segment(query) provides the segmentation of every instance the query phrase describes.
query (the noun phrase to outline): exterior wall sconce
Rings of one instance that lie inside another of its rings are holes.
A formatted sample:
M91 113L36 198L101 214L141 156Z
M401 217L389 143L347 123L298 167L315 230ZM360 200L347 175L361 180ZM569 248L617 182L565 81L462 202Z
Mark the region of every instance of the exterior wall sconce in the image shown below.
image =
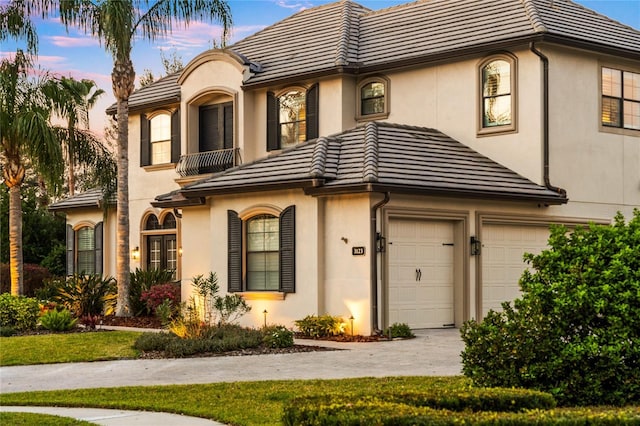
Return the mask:
M481 241L474 236L470 236L470 253L473 257L474 256L480 255L481 251Z
M181 257L182 257L183 251L182 247L179 247L178 251L178 255Z
M140 253L139 246L136 246L135 249L133 249L131 253L131 257L135 260L138 260L140 257Z
M266 309L263 311L264 319L264 326L266 329L267 325L267 317L268 311Z
M385 251L386 242L386 238L381 235L381 233L376 233L376 251L380 253Z
M353 338L354 332L354 318L352 314L349 318L350 322L351 330L351 335Z

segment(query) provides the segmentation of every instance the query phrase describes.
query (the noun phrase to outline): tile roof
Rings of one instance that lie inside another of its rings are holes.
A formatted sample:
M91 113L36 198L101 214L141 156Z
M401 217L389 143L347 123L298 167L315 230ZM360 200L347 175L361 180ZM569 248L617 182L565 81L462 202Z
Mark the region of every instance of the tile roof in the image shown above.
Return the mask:
M261 85L324 74L358 69L362 72L462 55L481 50L504 48L511 44L543 40L572 45L640 59L640 31L617 22L569 0L421 0L376 11L372 11L350 0L343 0L302 11L264 29L228 47L234 54L252 64L254 72L244 85ZM174 103L180 101L179 72L165 77L133 93L129 101L130 110L142 109L152 105ZM113 115L117 110L114 103L106 112Z
M101 209L103 206L103 194L101 189L93 189L86 191L50 204L47 208L52 211L62 211L79 208L92 208ZM109 204L116 205L115 194L109 200Z
M180 102L181 96L181 91L177 81L180 75L180 71L164 77L152 83L133 92L129 99L129 110L137 110L160 104L163 105L172 104ZM117 110L117 104L115 103L107 108L106 114L116 114Z
M378 122L370 122L365 125L336 135L307 142L268 158L234 168L187 186L180 191L186 198L287 188L305 188L306 193L338 193L372 191L389 191L401 193L495 199L523 200L558 204L566 202L566 198L547 188L536 184L442 133L433 129Z

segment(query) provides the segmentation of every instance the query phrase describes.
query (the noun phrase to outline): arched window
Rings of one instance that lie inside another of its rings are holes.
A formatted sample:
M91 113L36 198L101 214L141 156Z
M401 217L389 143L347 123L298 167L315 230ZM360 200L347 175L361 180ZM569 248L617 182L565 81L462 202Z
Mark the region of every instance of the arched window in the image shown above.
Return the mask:
M75 228L70 225L66 225L66 269L67 275L71 275L75 273L84 274L102 274L103 270L103 221L96 224L77 224Z
M360 82L357 86L358 105L357 106L357 119L369 119L386 118L389 113L388 103L389 93L389 79L382 77L370 77Z
M267 93L267 151L282 149L294 146L299 143L318 137L319 130L318 121L318 108L319 104L318 93L318 83L306 90L302 88L292 88L284 91L277 95L271 92Z
M480 68L481 94L480 99L480 133L489 133L515 130L516 80L515 58L510 55L499 55L482 61Z
M160 114L150 119L150 134L151 164L163 164L171 162L171 116L168 114Z
M147 270L156 269L163 269L173 271L175 280L177 278L178 260L178 251L176 227L176 217L171 213L167 213L161 224L156 214L149 214L144 222L144 229L142 232L146 249L143 261Z

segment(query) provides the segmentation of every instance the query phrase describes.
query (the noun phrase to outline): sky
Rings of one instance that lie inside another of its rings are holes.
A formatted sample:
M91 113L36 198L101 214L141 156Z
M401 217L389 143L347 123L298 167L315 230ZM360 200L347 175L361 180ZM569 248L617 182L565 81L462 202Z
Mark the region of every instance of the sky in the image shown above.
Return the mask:
M106 120L105 109L115 101L112 93L110 73L113 65L112 58L95 39L74 28L68 30L56 19L43 20L39 18L32 18L39 36L39 54L36 62L39 67L61 76L71 76L77 79L91 79L106 92L92 110L90 118L91 130L102 135ZM191 22L187 30L175 28L170 36L152 43L141 40L135 41L132 58L137 76L141 75L147 68L158 78L163 72L161 57L161 51L165 57L171 57L175 53L185 65L198 54L213 47L213 40L219 41L221 36L221 27L216 23ZM233 26L228 44L231 44L299 11L335 1L336 0L228 0L232 12ZM584 6L634 28L640 29L640 0L573 0ZM354 0L373 10L377 10L407 2L409 0ZM17 47L24 47L23 43L7 42L0 46L0 58L15 53ZM10 0L0 0L0 4L5 4Z

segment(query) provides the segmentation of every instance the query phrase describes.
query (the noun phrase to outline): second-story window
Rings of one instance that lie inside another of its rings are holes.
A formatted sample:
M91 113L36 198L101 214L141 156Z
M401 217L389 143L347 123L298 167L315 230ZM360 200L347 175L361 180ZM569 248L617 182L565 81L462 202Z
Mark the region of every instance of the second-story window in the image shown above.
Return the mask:
M283 91L277 96L270 91L267 95L267 150L271 151L291 147L299 143L318 137L318 85L316 84L307 90L296 88Z
M640 130L640 73L639 73L604 67L602 69L602 93L601 116L601 122L603 126Z
M148 115L144 114L140 114L140 166L145 166L177 163L180 156L180 110L177 109L172 112L165 110L155 112Z
M356 115L359 120L386 118L389 114L389 102L388 98L389 94L389 80L384 77L369 77L362 81L357 86L357 92L358 102Z
M505 54L485 60L480 66L480 118L479 133L488 133L510 131L515 130L515 104L516 100L515 93L515 58Z
M150 137L151 159L151 164L163 164L171 162L171 120L169 114L161 114L154 117L150 120Z

